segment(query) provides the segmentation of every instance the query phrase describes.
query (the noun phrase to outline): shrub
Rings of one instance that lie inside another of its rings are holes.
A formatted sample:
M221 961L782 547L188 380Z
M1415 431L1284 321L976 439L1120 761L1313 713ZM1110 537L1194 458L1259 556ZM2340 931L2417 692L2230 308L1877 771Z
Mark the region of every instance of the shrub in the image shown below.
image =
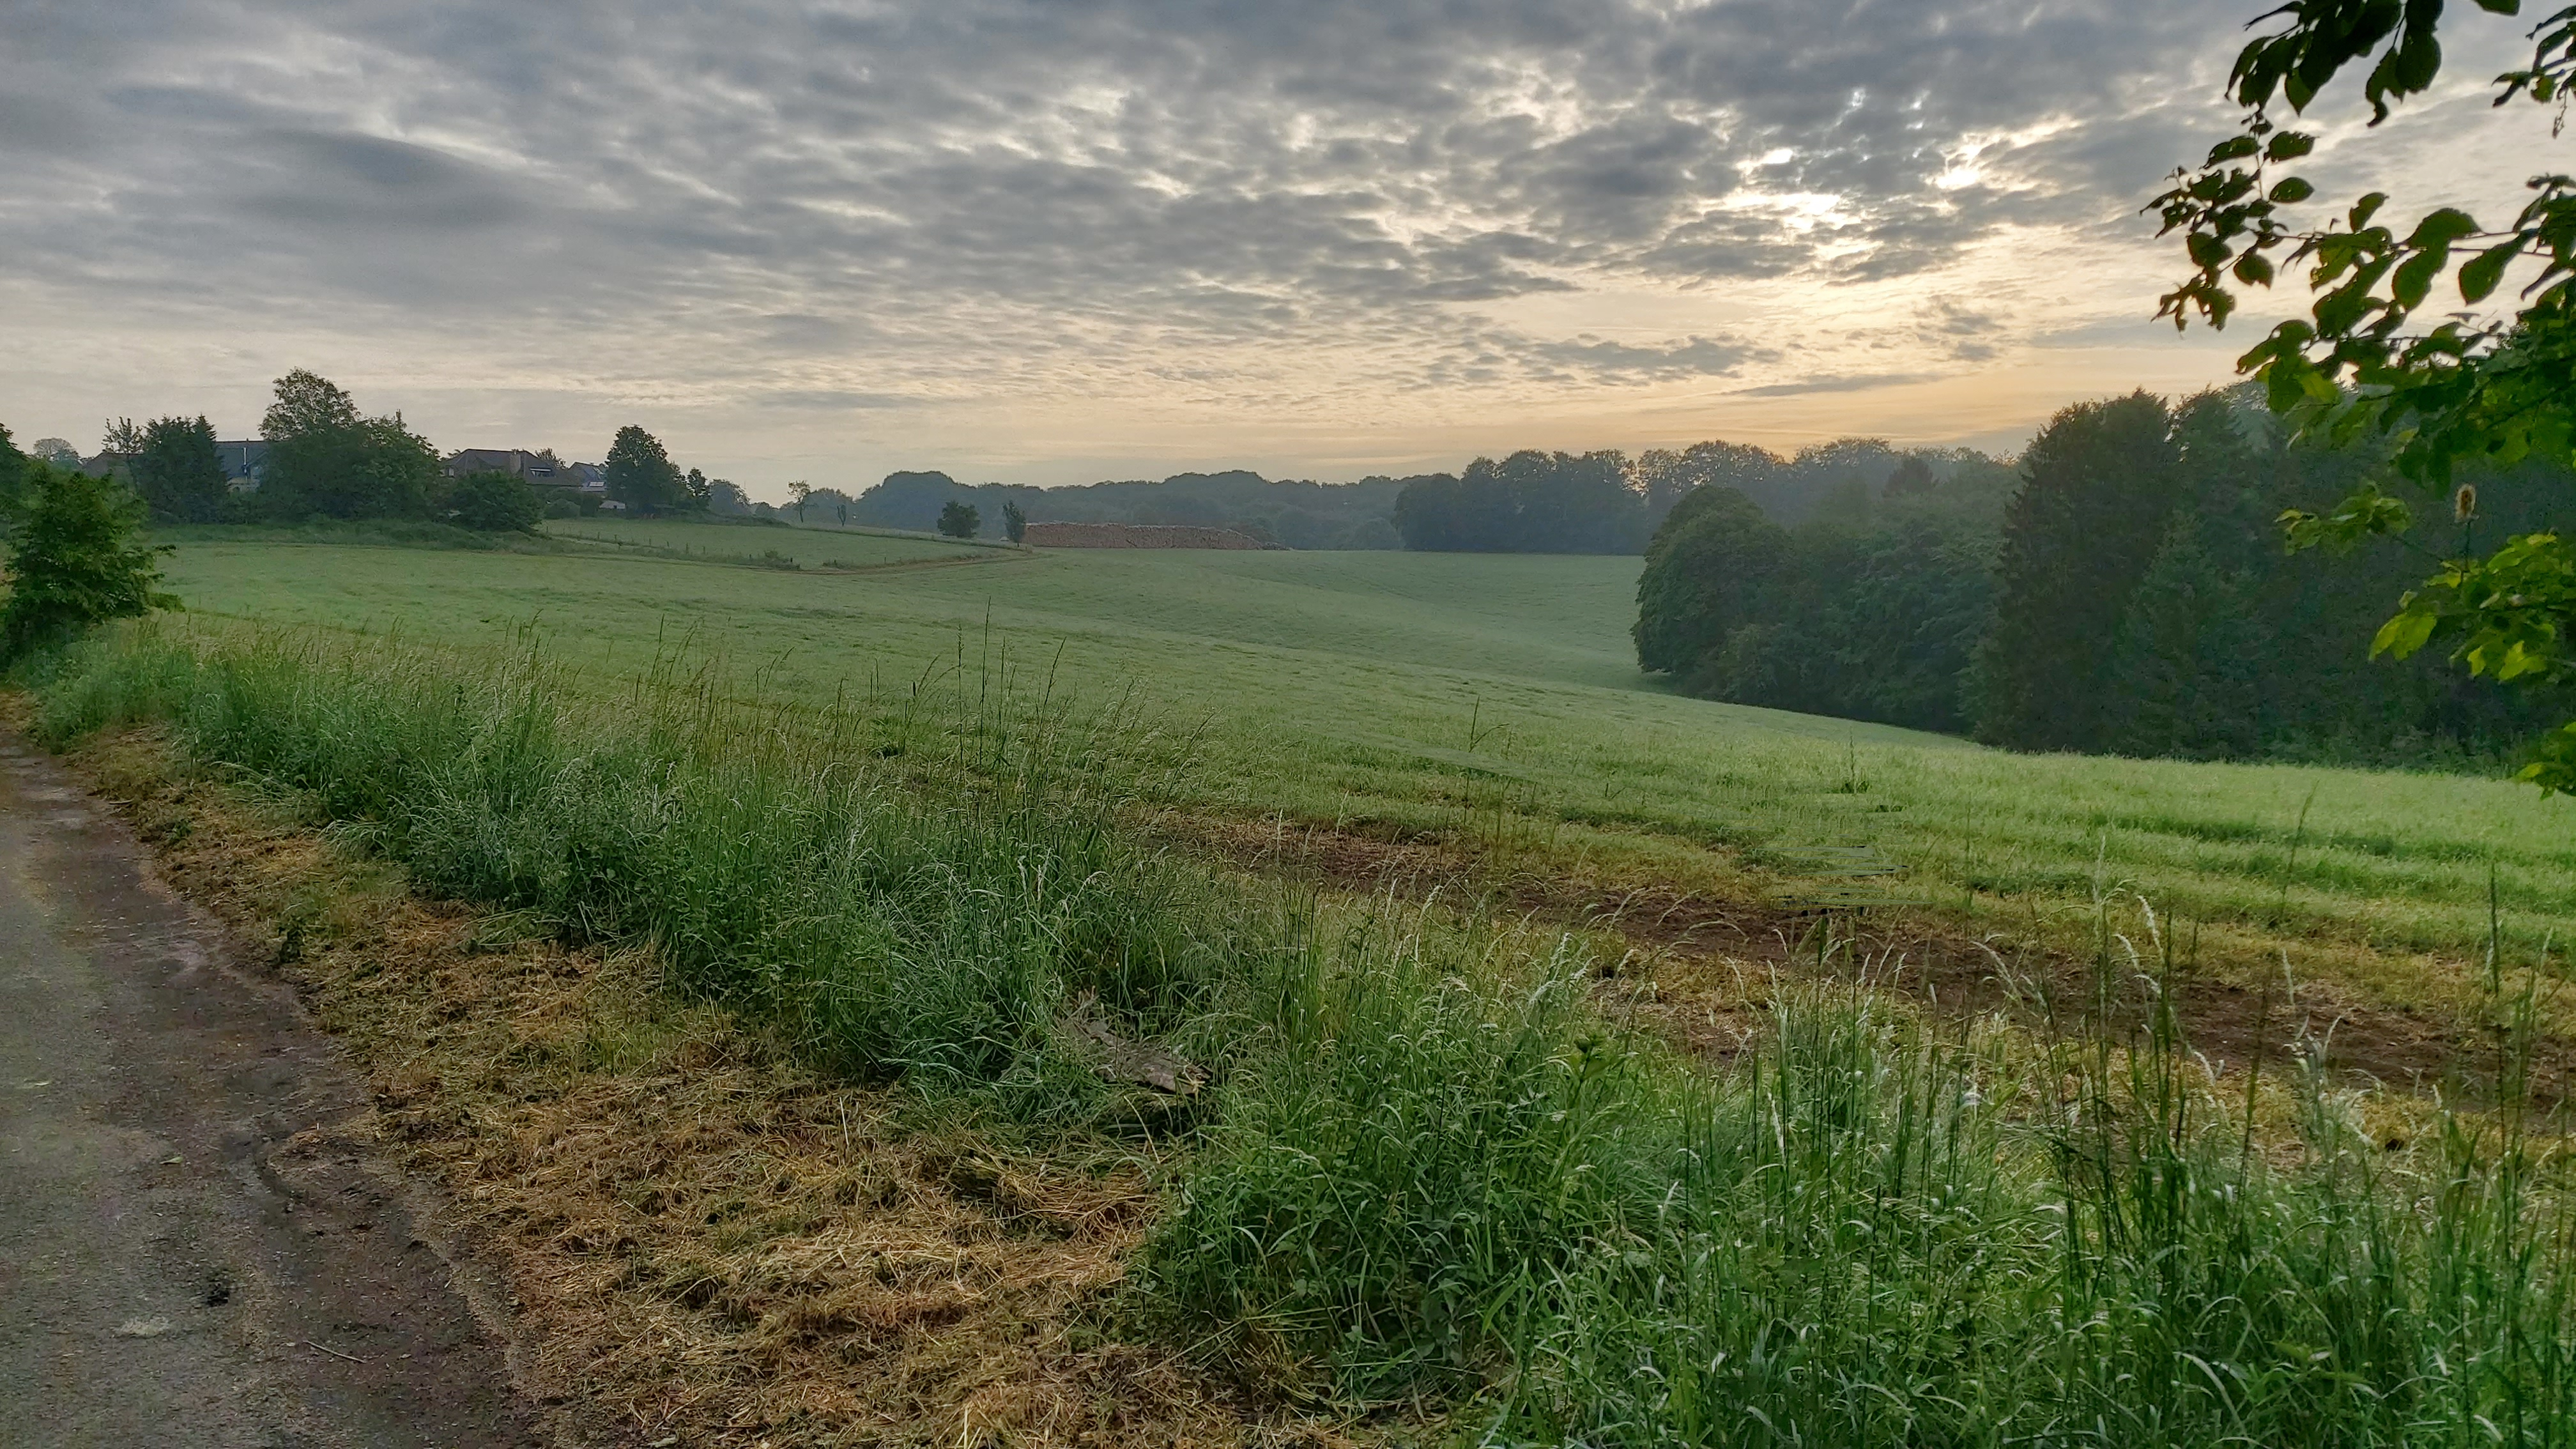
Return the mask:
M27 471L29 502L11 537L9 594L0 608L0 657L14 658L33 648L58 642L99 622L177 606L177 599L153 589L161 577L153 561L163 551L134 542L144 512L141 503L114 481L44 464L30 464Z
M516 475L495 470L474 472L458 480L447 498L447 510L458 525L482 532L532 531L539 519L547 515L547 509L534 488Z

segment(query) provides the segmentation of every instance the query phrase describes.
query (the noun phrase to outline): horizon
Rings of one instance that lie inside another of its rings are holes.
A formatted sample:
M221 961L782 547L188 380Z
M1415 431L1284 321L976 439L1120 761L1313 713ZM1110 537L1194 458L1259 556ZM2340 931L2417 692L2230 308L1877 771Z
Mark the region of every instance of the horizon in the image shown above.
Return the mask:
M332 376L371 414L400 412L440 447L544 448L588 460L621 424L646 426L681 460L774 503L793 479L854 494L894 470L1050 486L1234 470L1331 482L1442 471L1519 450L1639 452L1720 437L1782 451L1840 436L2011 454L2060 406L2139 387L2172 396L2223 383L2272 317L2254 306L2224 335L2154 323L2155 299L2184 267L2138 206L2230 124L2218 83L2244 16L2234 4L2012 6L1973 0L1897 12L1759 0L1678 10L1605 0L1338 9L1313 23L1128 0L1079 13L995 2L925 11L813 12L739 3L639 34L591 16L351 4L321 19L272 6L35 7L0 64L0 295L22 342L0 366L0 422L89 450L103 418L205 414L228 439L252 435L271 380L295 366ZM2441 91L2376 131L2362 151L2402 206L2510 199L2545 147L2479 99L2514 27L2464 31ZM2342 186L2359 107L2321 107L2320 184Z

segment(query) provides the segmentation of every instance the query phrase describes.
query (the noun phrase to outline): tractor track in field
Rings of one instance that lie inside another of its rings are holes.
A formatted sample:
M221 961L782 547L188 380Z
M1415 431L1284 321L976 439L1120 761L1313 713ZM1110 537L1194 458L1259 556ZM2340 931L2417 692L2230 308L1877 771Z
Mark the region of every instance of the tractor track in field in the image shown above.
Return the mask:
M1595 996L1609 1013L1647 1026L1694 1053L1728 1059L1766 1026L1774 985L1863 984L1909 996L1948 1018L1999 1013L2046 1035L2144 1030L2152 982L2124 971L2106 1002L2098 962L2034 940L1973 933L1929 910L1894 908L1859 914L1792 902L1713 898L1660 885L1607 888L1575 878L1496 870L1476 853L1439 840L1381 838L1325 827L1173 815L1157 824L1162 834L1255 872L1315 880L1336 889L1422 898L1436 891L1502 916L1609 935L1625 943L1628 955L1602 975ZM2490 1099L2504 1068L2507 1033L2502 1024L2368 1003L2322 983L2259 987L2211 973L2178 969L2166 983L2185 1042L2222 1073L2259 1061L2272 1071L2302 1044L2323 1050L2325 1069L2344 1081L2418 1093L2437 1088ZM2576 1096L2576 1041L2545 1035L2532 1042L2526 1080L2532 1104L2552 1108ZM1830 916L1834 933L1830 960L1819 963L1818 930Z

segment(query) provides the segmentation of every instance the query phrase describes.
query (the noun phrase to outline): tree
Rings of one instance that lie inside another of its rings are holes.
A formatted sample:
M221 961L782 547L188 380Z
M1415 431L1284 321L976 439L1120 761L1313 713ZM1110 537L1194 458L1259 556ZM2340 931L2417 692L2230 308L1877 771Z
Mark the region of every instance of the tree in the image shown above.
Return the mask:
M1751 597L1778 558L1785 537L1741 491L1730 487L1706 487L1684 499L1650 541L1638 588L1639 617L1632 631L1640 668L1652 672L1683 672L1724 647L1732 631L1749 621Z
M397 415L334 425L272 441L258 497L261 512L288 518L318 515L342 519L427 517L442 466L436 450Z
M349 393L317 374L300 367L275 380L273 401L264 414L261 427L262 437L275 443L355 426L361 420Z
M447 514L461 527L484 532L532 531L545 512L545 505L535 489L518 475L496 469L471 473L458 480L446 499Z
M942 509L937 521L938 532L950 537L963 539L975 537L980 528L980 513L976 506L953 500Z
M1411 481L1397 499L1393 520L1409 549L1439 551L1558 553L1621 553L1638 551L1652 531L1643 495L1632 482L1626 458L1613 450L1577 455L1524 450L1498 461L1479 457L1459 478L1437 475Z
M164 551L134 542L144 512L139 499L110 479L38 463L30 472L30 503L10 538L9 593L0 608L0 658L15 658L30 649L56 643L98 622L179 606L175 598L154 590L161 577L153 562Z
M276 380L274 400L263 416L262 432L271 445L256 499L259 512L282 518L321 516L346 519L427 516L442 468L436 450L397 415L362 418L347 392L309 370L297 369Z
M604 466L606 487L610 497L641 513L659 513L679 506L687 499L687 481L658 439L636 425L625 425L616 432Z
M2226 572L2204 539L2205 523L2194 509L2175 511L2164 542L2136 587L2113 647L2107 678L2116 703L2109 746L2123 755L2223 758L2253 754L2260 742L2259 693L2249 672L2260 656L2246 619L2244 588Z
M28 456L17 449L6 426L0 424L0 523L16 517L22 505L32 461Z
M1889 499L1929 493L1937 487L1937 482L1928 462L1919 455L1909 454L1902 459L1887 479L1881 495Z
M2458 207L2437 208L2406 226L2377 220L2389 197L2374 191L2319 221L2300 209L2316 199L2316 186L2290 169L2315 149L2315 134L2284 127L2275 103L2299 117L2354 63L2373 60L2360 86L2376 127L2404 100L2430 90L2440 72L2442 0L2296 0L2262 17L2283 22L2243 47L2228 78L2229 95L2247 108L2241 128L2157 199L2165 234L2181 233L2194 271L2161 300L2159 315L2222 327L2237 304L2233 286L2271 287L2282 265L2302 267L2313 301L2307 318L2284 322L2238 360L2303 439L2378 436L2390 442L2389 472L2424 492L2448 494L2464 462L2507 468L2530 456L2576 459L2576 177L2541 174L2510 224L2490 229ZM2551 531L2508 536L2490 554L2452 559L2406 596L2372 642L2372 652L2403 659L2439 640L2471 675L2537 686L2576 679L2576 542ZM2369 480L2324 514L2294 511L2281 518L2292 546L2349 550L2365 539L2407 532L2414 512ZM2576 68L2576 5L2530 27L2531 65L2495 78L2495 106L2524 97L2564 114ZM2576 721L2553 733L2523 775L2549 791L2576 790ZM2488 306L2510 275L2521 281L2519 310ZM2517 16L2520 0L2477 0L2485 12ZM2474 517L2474 494L2459 494L2454 511ZM2435 289L2448 276L2464 314Z
M794 507L799 523L804 522L804 510L813 492L806 480L792 480L788 486L792 506Z
M129 418L121 417L107 421L103 429L102 453L115 456L130 456L141 452L144 445L144 432Z
M1026 515L1016 502L1005 501L1002 507L1002 516L1007 540L1018 546L1024 542L1027 523Z
M2157 551L2179 487L2180 456L2171 436L2171 419L2162 400L2140 391L2126 398L2074 405L2059 412L2024 454L2025 484L2007 509L1994 620L1972 667L1975 731L1980 740L2022 749L2099 750L2106 745L2111 720L2104 661L2132 590Z
M708 478L700 469L693 467L686 472L683 490L683 505L693 511L706 512L710 501L710 484Z
M228 495L228 481L216 449L214 430L204 416L193 419L172 416L153 420L141 433L141 445L130 464L133 487L155 517L191 523L217 522Z

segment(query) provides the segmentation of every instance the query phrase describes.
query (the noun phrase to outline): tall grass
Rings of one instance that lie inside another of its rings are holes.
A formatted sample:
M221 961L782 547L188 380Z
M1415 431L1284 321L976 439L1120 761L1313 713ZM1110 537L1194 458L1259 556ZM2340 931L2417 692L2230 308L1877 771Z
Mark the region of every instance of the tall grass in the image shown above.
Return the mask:
M1583 1006L1581 962L1560 953L1537 968L1465 977L1439 946L1403 946L1324 990L1302 1049L1235 1076L1217 1128L1144 1266L1162 1310L1273 1381L1367 1403L1434 1396L1492 1443L1669 1444L2546 1445L2576 1442L2576 1262L2560 1164L2519 1130L2444 1113L2432 1142L2392 1153L2305 1063L2295 1067L2296 1142L2263 1151L2161 1014L2130 1049L2091 1039L2036 1045L1997 1028L1939 1031L1861 991L1787 991L1749 1054L1713 1074L1602 1026Z
M1080 723L1041 711L883 718L853 710L780 712L739 701L710 677L657 674L605 703L570 688L538 649L496 657L290 633L197 632L173 626L140 629L61 659L41 686L40 732L57 741L133 720L165 723L195 757L290 787L341 833L400 863L430 891L536 915L577 940L651 942L678 988L777 1021L825 1064L866 1077L906 1076L992 1094L1029 1122L1108 1110L1062 1026L1070 1012L1103 1014L1125 1032L1203 1049L1226 1019L1271 920L1214 891L1206 875L1134 846L1112 828L1119 797L1081 767Z
M2129 949L2104 918L2094 1032L2037 1043L2000 1025L1937 1026L1859 988L1782 987L1766 1032L1721 1068L1602 1019L1583 946L1401 902L1307 910L1131 842L1105 768L1123 721L1001 706L985 691L908 709L773 710L666 671L608 704L565 686L535 649L506 658L177 624L127 627L54 662L34 682L48 738L151 720L202 761L277 782L432 889L546 917L574 937L654 942L678 987L775 1020L826 1063L980 1098L1024 1131L1125 1121L1148 1097L1103 1083L1065 1020L1094 1011L1218 1070L1194 1112L1159 1117L1186 1144L1169 1212L1136 1267L1138 1298L1169 1331L1284 1391L1352 1404L1417 1403L1495 1444L2555 1445L2576 1442L2576 1237L2562 1161L2518 1114L2438 1112L2420 1141L2383 1141L2302 1056L2271 1069L2292 1111L2260 1130L2186 1049L2157 989L2172 953ZM2115 1045L2108 1023L2144 1019L2144 1033ZM2144 1018L2114 997L2145 990Z

